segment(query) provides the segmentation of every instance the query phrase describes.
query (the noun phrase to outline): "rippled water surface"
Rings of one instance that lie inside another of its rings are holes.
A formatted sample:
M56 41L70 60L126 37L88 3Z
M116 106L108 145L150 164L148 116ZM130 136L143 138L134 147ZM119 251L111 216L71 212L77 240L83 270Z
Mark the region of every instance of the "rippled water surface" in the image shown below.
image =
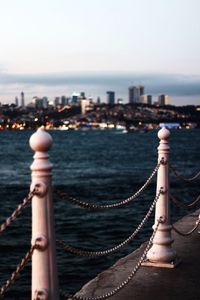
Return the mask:
M54 166L53 171L53 182L54 186L81 200L96 203L110 203L127 198L137 190L145 181L151 173L157 163L157 149L158 143L157 132L126 134L114 131L63 132L59 131L51 131L54 143L50 153L50 159ZM122 208L106 211L94 212L76 207L54 196L54 202L56 233L57 239L62 239L73 246L99 250L106 249L114 246L128 237L137 226L150 206L155 195L155 179L142 196L137 201ZM12 212L28 193L30 181L30 168L33 154L28 142L32 131L14 132L0 132L0 197L1 201L0 212L0 224ZM148 223L134 241L116 253L111 256L96 259L80 258L73 255L64 253L58 248L57 255L60 287L71 292L75 292L85 283L101 271L112 265L116 260L137 248L151 233L153 221L153 215ZM0 286L4 283L29 248L31 237L31 206L29 205L11 226L0 237ZM199 153L200 137L200 130L175 130L171 132L170 143L171 148L170 153L171 162L185 177L195 173L200 169L200 157ZM6 295L4 299L30 299L31 281L31 268L30 263ZM199 194L199 181L193 184L184 184L171 176L171 192L183 201L191 201ZM188 212L172 207L172 219L175 220Z

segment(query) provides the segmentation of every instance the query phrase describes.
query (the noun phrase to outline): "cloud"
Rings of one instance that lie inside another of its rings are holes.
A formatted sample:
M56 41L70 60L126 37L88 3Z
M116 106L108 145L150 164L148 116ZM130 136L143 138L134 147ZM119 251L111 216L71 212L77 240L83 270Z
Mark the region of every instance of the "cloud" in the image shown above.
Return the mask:
M185 96L200 95L200 77L196 76L189 76L169 74L163 74L121 73L88 73L64 73L38 74L11 74L1 71L1 65L0 68L0 80L1 86L20 86L20 88L36 88L35 92L37 95L37 87L44 87L52 89L55 87L55 91L59 86L68 89L75 87L82 89L85 88L91 88L91 92L94 88L104 91L111 89L118 93L125 94L127 91L129 86L140 84L145 86L145 92L151 94L158 94L163 93L176 96Z

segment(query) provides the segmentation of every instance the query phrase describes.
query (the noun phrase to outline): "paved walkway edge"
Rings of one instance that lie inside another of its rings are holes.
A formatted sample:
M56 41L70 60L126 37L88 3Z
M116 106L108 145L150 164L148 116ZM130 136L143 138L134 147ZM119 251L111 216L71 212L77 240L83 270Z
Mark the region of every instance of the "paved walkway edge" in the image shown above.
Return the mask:
M180 296L182 299L193 300L200 299L200 235L197 229L193 234L187 237L181 236L174 232L172 234L174 241L173 246L181 259L181 263L174 269L167 269L151 267L141 267L133 278L126 287L125 287L109 299L116 300L153 300L157 297L163 300L177 300ZM82 289L75 295L87 298L88 297L96 297L101 296L113 290L125 280L133 269L144 250L146 243L143 243L141 247L125 257L117 261L113 266L99 274L99 275L82 287ZM178 229L184 232L189 231L194 225L200 213L200 209L184 217L174 224Z

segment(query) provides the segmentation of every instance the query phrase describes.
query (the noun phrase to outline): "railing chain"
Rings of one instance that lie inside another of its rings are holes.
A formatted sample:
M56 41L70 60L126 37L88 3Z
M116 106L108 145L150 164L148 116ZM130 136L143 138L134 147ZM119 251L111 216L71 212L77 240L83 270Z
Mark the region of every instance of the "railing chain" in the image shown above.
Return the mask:
M188 178L187 178L179 174L178 173L176 169L176 168L171 165L169 165L170 170L171 170L176 177L181 180L187 182L191 182L195 180L199 177L200 177L200 170L195 176Z
M190 208L192 207L200 201L200 193L197 198L195 200L188 204L182 202L176 198L172 195L170 195L171 200L178 206L182 208Z
M113 248L101 251L92 251L84 249L76 248L69 245L65 244L65 242L61 240L58 240L56 241L59 246L63 247L63 249L65 252L69 252L77 255L80 256L97 257L105 256L113 253L114 252L115 252L127 244L132 240L133 240L136 235L141 229L143 227L150 216L162 192L163 188L161 188L155 198L147 213L139 225L130 236L121 243L114 247Z
M200 214L199 216L194 227L189 231L187 232L183 232L179 230L173 225L172 224L172 229L177 233L182 236L190 236L198 227L200 223Z
M112 204L102 205L93 204L81 201L73 197L72 197L57 189L54 189L54 192L60 197L65 200L70 202L83 208L94 210L102 210L116 208L121 207L129 203L133 200L137 198L147 187L157 172L161 164L165 164L166 163L162 158L161 160L156 166L152 173L145 183L138 191L128 198L120 202Z
M85 297L73 295L71 295L68 293L64 291L60 291L60 293L61 297L62 297L69 300L99 300L106 299L111 297L117 293L127 285L135 275L137 271L138 271L145 259L148 252L152 245L153 241L153 240L158 229L160 223L162 223L162 216L158 221L156 225L155 229L151 237L150 238L148 243L141 257L137 263L133 270L125 280L121 283L114 289L107 293L96 297Z
M16 280L17 277L23 269L28 262L32 256L35 249L36 249L36 245L32 246L31 247L19 264L16 269L11 275L10 277L0 289L0 299L4 298L4 296L7 291Z
M11 214L11 216L6 219L5 222L0 225L0 234L4 232L7 228L9 226L10 226L13 221L20 215L22 211L32 199L37 189L37 185L34 190L30 192L29 192L28 196L24 198L23 202L19 205L18 206L16 210Z

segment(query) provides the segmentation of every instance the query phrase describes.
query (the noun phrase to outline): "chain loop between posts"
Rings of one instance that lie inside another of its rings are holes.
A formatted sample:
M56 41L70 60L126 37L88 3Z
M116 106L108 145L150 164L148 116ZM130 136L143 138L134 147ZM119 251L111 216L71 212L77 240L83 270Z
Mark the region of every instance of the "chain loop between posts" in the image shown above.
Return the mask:
M148 252L152 245L153 241L153 240L158 229L160 222L161 224L161 219L159 219L157 223L154 231L151 237L150 238L148 243L143 253L133 270L125 280L119 284L116 288L105 294L95 297L86 297L78 296L74 295L74 296L69 294L69 293L62 291L60 291L60 295L65 299L72 300L100 300L109 298L117 293L127 285L135 275L137 271L138 271L145 259Z
M176 198L172 195L170 195L170 197L174 204L181 208L190 208L192 207L200 201L200 193L197 198L190 203L188 204L182 202Z
M130 236L121 243L114 247L113 248L101 251L92 251L84 249L76 248L69 245L65 244L65 242L61 240L58 240L56 241L59 246L63 247L63 251L72 253L79 256L87 256L92 258L97 257L105 256L113 253L114 252L115 252L127 244L132 240L133 240L136 235L142 228L143 227L150 216L162 192L163 188L161 188L155 198L147 213L139 225Z
M7 228L9 226L10 226L13 221L20 215L22 211L28 204L32 199L35 194L35 193L37 190L37 186L32 190L34 191L29 192L28 196L24 198L23 202L19 205L18 206L16 210L11 214L11 216L6 219L5 222L0 225L0 234L4 232Z
M176 177L180 180L187 182L191 182L195 180L199 177L200 177L200 170L195 176L188 178L184 177L181 175L179 175L176 169L176 168L171 165L169 165L170 170L171 170Z
M16 279L25 266L28 262L32 256L34 251L37 247L36 245L32 246L31 247L19 264L16 269L11 275L10 277L4 284L0 289L0 299L4 298L4 296L7 291L16 280Z
M159 163L158 163L150 176L145 183L138 191L128 198L120 202L112 204L102 205L92 204L85 202L79 200L66 194L60 190L54 189L54 192L60 197L65 200L70 202L83 208L94 210L104 210L108 209L117 208L121 207L129 203L138 197L147 187L157 172L161 164L165 164L166 163L163 158L162 158Z
M183 232L179 230L173 225L172 224L172 229L177 233L182 236L190 236L198 227L200 223L200 214L199 216L195 223L196 223L195 225L191 230L187 232Z

